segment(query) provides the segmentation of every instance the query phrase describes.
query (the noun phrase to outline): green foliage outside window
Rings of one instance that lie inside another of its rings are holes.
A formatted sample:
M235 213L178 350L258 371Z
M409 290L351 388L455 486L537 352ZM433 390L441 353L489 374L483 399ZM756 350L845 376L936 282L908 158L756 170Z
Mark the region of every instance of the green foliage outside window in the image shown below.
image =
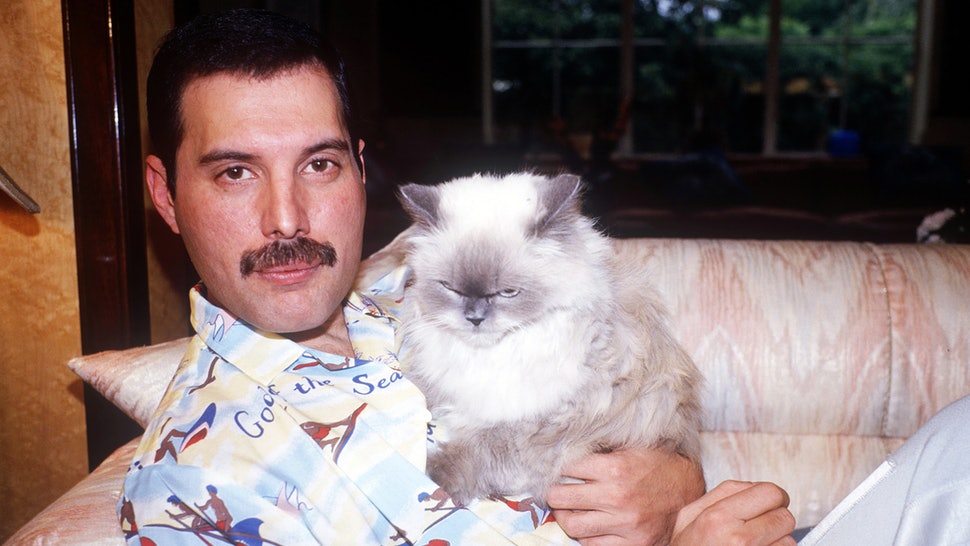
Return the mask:
M732 152L758 152L762 149L767 43L769 20L768 0L634 0L635 82L631 113L635 151L676 152L700 145L713 145ZM905 140L916 24L915 0L786 0L782 3L779 87L778 149L782 151L822 151L828 131L838 128L856 129L870 146L899 144ZM539 147L550 123L560 120L574 133L588 133L613 125L619 106L621 0L493 0L493 65L495 120L503 139Z

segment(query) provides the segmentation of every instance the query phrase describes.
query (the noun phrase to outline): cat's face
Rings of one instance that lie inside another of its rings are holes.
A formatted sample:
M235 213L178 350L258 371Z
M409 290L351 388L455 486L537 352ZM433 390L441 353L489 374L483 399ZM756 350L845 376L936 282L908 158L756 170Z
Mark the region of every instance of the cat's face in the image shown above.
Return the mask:
M424 242L414 261L415 283L409 296L417 298L423 314L439 328L450 331L474 344L492 344L513 331L543 317L555 302L557 289L549 274L548 257L538 256L528 240L519 240L517 244L506 241L501 243L484 237L462 243L448 240L447 233Z
M555 308L574 305L582 290L572 283L581 282L586 273L574 274L583 267L576 251L583 244L573 240L576 227L584 222L574 201L578 190L578 180L574 177L552 180L533 175L519 175L502 178L482 176L456 180L438 186L402 187L402 201L422 230L412 238L408 261L414 271L414 281L407 296L417 307L423 320L439 330L450 332L472 344L488 345L552 312Z

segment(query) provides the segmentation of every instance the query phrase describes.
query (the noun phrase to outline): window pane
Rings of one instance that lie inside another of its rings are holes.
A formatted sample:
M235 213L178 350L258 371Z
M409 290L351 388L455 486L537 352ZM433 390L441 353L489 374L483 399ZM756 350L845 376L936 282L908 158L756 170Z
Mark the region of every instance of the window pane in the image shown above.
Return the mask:
M905 143L910 99L913 50L911 44L902 45L888 45L870 44L856 46L850 49L847 115L847 126L858 131L871 147L881 147Z
M629 111L635 152L675 152L713 146L734 153L758 153L763 149L767 44L769 21L768 0L634 0L634 97ZM824 151L829 132L840 127L857 131L870 146L904 143L907 120L916 0L785 0L782 6L776 149L783 151ZM550 124L559 123L565 134L586 139L615 121L620 105L620 0L546 0L494 0L494 66L495 118L500 142L514 141L532 150L556 148L556 139L550 140Z
M678 94L682 78L678 72L672 70L667 49L659 47L638 47L636 50L635 99L631 113L631 121L634 140L634 149L639 151L674 152L685 135L683 130L684 120L690 118L689 104L682 104Z
M764 103L764 78L768 27L767 0L706 0L702 1L659 0L639 2L635 13L637 75L634 115L634 145L639 152L682 152L714 148L731 152L758 153L762 150Z
M717 101L712 104L709 115L716 144L726 151L737 153L760 153L762 149L765 97L764 79L767 48L764 43L745 45L722 45L709 47L714 64L719 70L720 91L717 96Z
M779 151L821 151L825 149L827 137L830 131L838 126L839 113L841 62L841 47L834 45L821 45L810 43L785 43L784 35L780 55L779 85L778 139L777 146Z
M550 118L552 111L552 49L516 49L496 49L493 53L493 78L492 87L494 106L494 121L497 141L529 147L530 141L540 136L535 134L540 129L539 120Z
M780 150L824 150L824 137L832 130L843 128L858 132L867 148L901 144L905 141L915 26L916 0L829 0L823 1L789 0L784 3L781 75L781 99L778 146Z

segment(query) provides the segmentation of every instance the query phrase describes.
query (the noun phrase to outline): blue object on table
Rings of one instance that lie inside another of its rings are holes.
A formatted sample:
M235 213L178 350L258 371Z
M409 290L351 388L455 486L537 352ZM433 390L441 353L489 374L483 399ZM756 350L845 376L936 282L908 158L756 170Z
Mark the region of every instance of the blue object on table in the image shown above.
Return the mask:
M827 146L828 154L833 157L845 158L858 156L860 151L860 137L858 133L852 130L840 129L831 132L828 139Z

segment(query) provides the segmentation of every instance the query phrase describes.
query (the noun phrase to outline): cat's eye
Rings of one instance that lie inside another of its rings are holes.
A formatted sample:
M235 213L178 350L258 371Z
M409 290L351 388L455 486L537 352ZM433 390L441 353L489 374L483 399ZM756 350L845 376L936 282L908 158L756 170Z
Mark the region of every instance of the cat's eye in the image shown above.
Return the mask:
M510 288L506 288L498 292L497 294L502 297L507 298L511 298L516 296L519 294L519 290Z
M459 292L450 286L447 282L443 281L439 281L440 285L445 289L450 292L452 292L456 294L460 294L460 292Z

